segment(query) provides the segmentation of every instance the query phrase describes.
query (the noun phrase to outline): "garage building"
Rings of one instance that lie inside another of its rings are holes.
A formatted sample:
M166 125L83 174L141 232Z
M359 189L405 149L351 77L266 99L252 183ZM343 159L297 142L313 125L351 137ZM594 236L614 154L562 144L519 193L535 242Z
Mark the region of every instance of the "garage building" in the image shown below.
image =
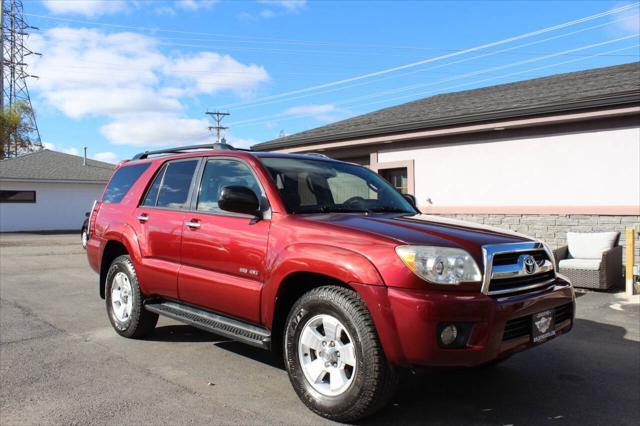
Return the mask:
M438 95L377 111L256 145L252 149L294 153L319 152L334 158L366 165L382 174L399 190L416 196L420 209L426 213L447 215L476 222L510 228L546 240L554 246L564 245L566 232L620 231L624 242L624 229L640 222L640 62L564 74L465 91ZM636 254L636 264L640 258L640 249Z
M115 167L111 164L45 149L15 158L0 161L0 232L35 231L52 231L73 230L79 232L85 217L85 213L91 209L92 203L100 196Z

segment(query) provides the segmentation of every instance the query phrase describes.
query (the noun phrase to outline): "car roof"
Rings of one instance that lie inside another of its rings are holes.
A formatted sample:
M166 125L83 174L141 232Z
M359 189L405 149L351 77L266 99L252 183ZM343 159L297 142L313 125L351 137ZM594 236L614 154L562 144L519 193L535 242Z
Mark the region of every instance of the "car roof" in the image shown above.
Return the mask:
M118 165L120 166L147 162L160 161L164 162L168 160L183 159L208 156L220 156L244 158L250 157L265 158L287 158L305 160L313 160L344 163L319 153L310 153L298 154L282 153L262 151L254 151L243 149L238 149L226 144L209 144L207 145L197 145L182 147L168 148L163 150L151 151L147 151L137 154L130 160L125 160Z

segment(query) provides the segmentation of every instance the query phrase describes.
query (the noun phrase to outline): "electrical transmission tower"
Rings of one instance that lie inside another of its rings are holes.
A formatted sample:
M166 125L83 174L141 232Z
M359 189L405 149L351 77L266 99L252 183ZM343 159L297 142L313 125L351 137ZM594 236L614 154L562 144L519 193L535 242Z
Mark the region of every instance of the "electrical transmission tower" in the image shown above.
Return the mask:
M215 130L216 134L216 142L221 144L223 131L229 128L221 125L222 119L231 114L229 113L225 113L215 111L217 112L206 112L207 115L212 116L217 125L213 126L209 126L208 129L211 131Z
M27 79L31 77L36 78L27 71L28 66L25 60L29 55L41 55L26 48L25 42L28 36L28 30L37 28L29 26L24 20L22 0L0 0L0 20L1 46L0 79L0 111L4 112L6 109L18 112L22 117L22 125L15 129L9 129L1 135L2 139L2 158L14 157L26 152L42 148L41 140L27 85Z

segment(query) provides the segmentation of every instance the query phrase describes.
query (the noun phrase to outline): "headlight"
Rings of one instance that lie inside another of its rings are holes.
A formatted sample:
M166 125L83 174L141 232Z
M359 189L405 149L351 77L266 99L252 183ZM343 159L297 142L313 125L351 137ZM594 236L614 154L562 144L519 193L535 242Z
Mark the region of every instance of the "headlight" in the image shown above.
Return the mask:
M398 246L396 249L397 254L408 268L418 276L427 281L438 284L450 284L455 285L464 282L477 282L482 280L480 271L476 263L470 255L465 250L454 248L427 246Z

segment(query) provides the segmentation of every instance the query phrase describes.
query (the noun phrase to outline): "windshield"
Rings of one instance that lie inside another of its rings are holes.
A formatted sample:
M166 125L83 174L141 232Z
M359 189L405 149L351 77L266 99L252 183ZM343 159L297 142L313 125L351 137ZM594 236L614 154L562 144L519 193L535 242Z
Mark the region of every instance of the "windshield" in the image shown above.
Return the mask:
M385 180L375 173L364 167L352 164L321 160L271 157L263 157L259 159L267 169L281 196L289 213L322 213L337 212L356 213L393 212L411 214L418 213L403 196Z

